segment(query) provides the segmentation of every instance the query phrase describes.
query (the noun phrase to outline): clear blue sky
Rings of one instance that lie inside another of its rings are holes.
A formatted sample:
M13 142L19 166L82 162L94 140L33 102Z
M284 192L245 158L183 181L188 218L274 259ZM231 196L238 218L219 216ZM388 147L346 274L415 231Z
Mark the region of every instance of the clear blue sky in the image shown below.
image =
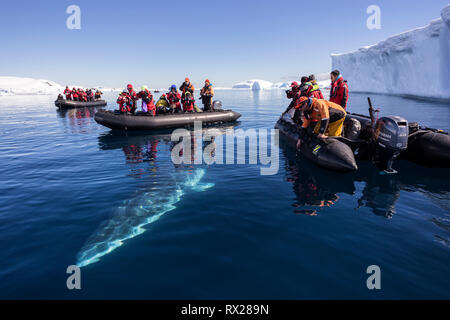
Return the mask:
M120 87L130 82L140 85L145 83L152 87L165 87L173 83L180 84L188 75L198 87L207 76L217 86L230 86L236 82L253 78L263 79L275 82L303 74L329 72L331 65L330 53L340 53L354 50L362 46L373 44L391 35L428 24L431 20L440 17L441 9L450 1L446 0L423 1L419 0L335 0L331 1L293 0L278 1L274 0L182 1L175 0L167 1L24 1L16 0L3 3L0 18L1 41L0 60L0 75L18 76L48 79L64 84L68 83L90 86L100 85ZM373 3L381 7L382 30L367 30L366 25L366 8ZM66 28L66 7L76 3L81 9L81 30L70 30Z

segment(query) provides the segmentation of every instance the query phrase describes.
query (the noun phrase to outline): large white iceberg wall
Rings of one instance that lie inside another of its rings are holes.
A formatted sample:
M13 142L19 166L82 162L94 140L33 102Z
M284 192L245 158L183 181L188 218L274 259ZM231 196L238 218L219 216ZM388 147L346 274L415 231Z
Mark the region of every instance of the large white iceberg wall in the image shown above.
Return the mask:
M332 54L332 68L340 70L344 77L348 82L350 91L382 93L418 96L424 97L450 99L450 4L441 11L441 18L434 20L427 26L409 31L389 38L375 45L362 48L354 52L343 54Z

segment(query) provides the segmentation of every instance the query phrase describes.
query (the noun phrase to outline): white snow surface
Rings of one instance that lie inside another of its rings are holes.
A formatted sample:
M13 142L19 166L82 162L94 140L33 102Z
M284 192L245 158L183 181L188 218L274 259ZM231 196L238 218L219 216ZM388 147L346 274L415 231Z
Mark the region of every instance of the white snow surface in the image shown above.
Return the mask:
M64 87L59 84L52 81L47 80L27 78L15 77L2 76L0 79L0 95L23 95L27 94L44 95L54 95L60 93L64 90Z
M368 92L407 95L443 99L450 99L450 4L441 11L441 18L433 20L429 25L402 33L391 37L375 45L361 48L357 51L344 54L332 54L332 68L340 70L343 76L348 82L350 91Z
M4 76L0 76L0 96L27 95L57 95L64 92L65 86L49 80L28 78L20 77ZM121 88L105 88L100 86L94 87L88 87L77 85L69 85L69 88L84 88L82 89L91 88L99 89L103 92L121 91Z

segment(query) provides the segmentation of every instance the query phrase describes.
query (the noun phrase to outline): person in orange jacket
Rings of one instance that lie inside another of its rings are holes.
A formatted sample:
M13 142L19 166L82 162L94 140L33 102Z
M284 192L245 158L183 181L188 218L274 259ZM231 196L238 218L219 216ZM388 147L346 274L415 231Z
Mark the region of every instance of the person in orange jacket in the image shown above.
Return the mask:
M190 92L193 98L195 88L194 87L192 83L190 81L188 77L186 77L184 82L183 83L179 88L182 93L181 96L182 100L184 98L186 93L189 92Z
M343 125L346 115L346 111L339 105L330 101L308 97L300 97L298 105L294 108L300 109L303 114L304 120L303 118L302 128L307 130L311 123L314 127L313 132L320 138L325 139L329 136L340 136L342 133ZM313 122L316 119L317 123Z
M201 89L200 93L202 101L204 106L203 110L205 111L209 111L213 110L212 101L212 99L214 95L214 90L209 80L207 79L206 78L204 87Z

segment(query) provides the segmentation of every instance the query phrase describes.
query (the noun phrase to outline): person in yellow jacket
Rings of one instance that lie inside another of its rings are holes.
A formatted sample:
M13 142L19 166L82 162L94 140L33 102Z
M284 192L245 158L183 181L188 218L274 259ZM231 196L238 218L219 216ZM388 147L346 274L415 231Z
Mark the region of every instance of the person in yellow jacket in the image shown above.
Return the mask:
M346 111L339 105L335 103L326 100L306 97L300 97L298 105L294 108L302 110L304 119L302 125L303 128L307 129L310 125L314 125L314 129L313 132L318 135L319 138L325 139L329 136L341 136L346 115ZM313 123L317 121L315 125Z
M167 113L169 109L169 103L167 99L165 94L162 94L161 96L155 105L157 114Z
M206 111L208 111L213 110L212 103L212 99L214 95L214 90L209 80L207 79L206 78L204 87L201 89L200 93L202 101L204 106L203 110Z

